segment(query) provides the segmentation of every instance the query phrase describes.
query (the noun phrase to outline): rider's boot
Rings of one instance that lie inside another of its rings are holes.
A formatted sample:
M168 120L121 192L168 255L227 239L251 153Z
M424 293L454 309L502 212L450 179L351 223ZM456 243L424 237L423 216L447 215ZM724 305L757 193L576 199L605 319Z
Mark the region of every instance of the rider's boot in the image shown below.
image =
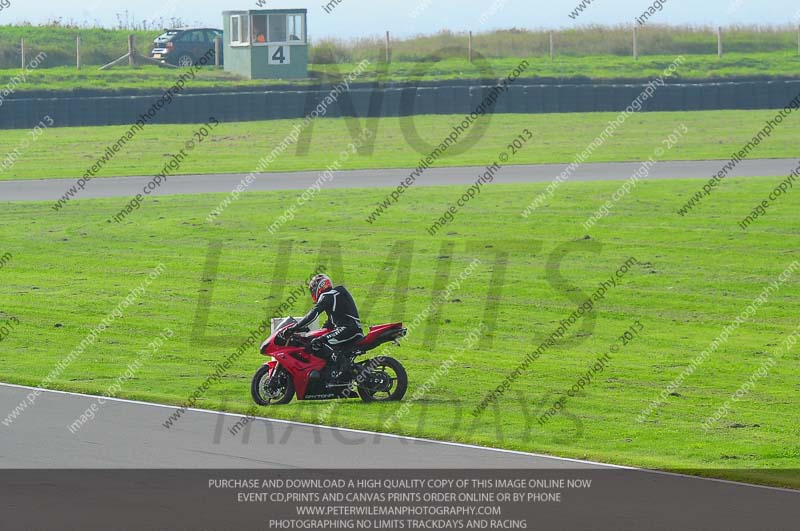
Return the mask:
M331 361L331 378L336 381L344 379L351 376L354 368L349 357L345 354L333 354Z

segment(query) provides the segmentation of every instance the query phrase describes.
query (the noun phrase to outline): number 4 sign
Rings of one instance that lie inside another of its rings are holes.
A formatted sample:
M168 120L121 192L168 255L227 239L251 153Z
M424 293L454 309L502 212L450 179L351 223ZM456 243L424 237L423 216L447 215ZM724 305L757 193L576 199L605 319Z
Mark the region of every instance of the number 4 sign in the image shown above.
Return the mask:
M269 60L268 65L286 65L290 64L290 47L283 45L276 46L269 46L268 49Z

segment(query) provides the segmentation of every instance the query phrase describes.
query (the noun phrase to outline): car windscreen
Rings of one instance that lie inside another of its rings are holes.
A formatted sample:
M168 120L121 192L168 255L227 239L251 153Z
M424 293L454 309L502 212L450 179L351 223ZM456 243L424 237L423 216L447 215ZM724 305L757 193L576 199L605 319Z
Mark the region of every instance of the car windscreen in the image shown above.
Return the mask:
M157 37L154 41L155 42L163 43L168 41L173 37L179 33L176 31L168 31Z

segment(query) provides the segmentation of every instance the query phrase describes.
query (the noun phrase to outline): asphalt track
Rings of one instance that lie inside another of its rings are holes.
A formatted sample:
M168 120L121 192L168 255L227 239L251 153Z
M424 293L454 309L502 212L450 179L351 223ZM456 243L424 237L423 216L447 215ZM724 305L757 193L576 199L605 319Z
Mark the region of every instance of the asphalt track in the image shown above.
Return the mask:
M175 175L151 195L157 196L214 193L229 193L241 183L246 174ZM57 201L77 179L45 179L41 180L0 181L0 201ZM337 171L333 180L324 184L324 188L360 188L395 187L410 174L410 169L387 169L381 170ZM662 161L656 163L648 175L647 180L670 179L708 179L723 168L725 161ZM80 199L112 197L132 197L141 192L153 176L95 178L75 198ZM506 165L493 181L499 184L550 182L565 170L567 164L544 164L540 165ZM318 180L321 172L281 172L262 174L248 187L248 191L302 190L307 188ZM601 163L583 164L570 176L570 181L602 181L627 179L642 166L639 162L622 163ZM486 169L481 167L430 168L416 181L416 186L466 185L473 184ZM787 176L797 167L798 159L754 159L741 162L728 176Z
M368 477L372 468L376 478L405 477L486 477L479 474L493 474L498 478L590 478L594 486L578 493L566 492L563 502L512 506L515 515L530 520L536 529L656 530L693 529L789 529L797 522L800 492L628 468L575 460L259 418L251 422L252 432L230 435L229 428L245 417L191 409L171 429L162 425L174 407L109 398L93 419L73 434L66 426L95 402L98 397L44 390L36 402L10 425L0 425L0 510L9 529L68 529L243 529L268 529L267 518L282 510L283 518L292 518L293 504L240 504L235 491L211 489L211 480L315 477L319 478ZM34 389L0 383L0 415L4 416Z
M9 426L0 425L0 468L63 468L154 468L410 468L597 468L605 465L498 450L264 419L254 421L249 429L232 436L229 430L244 416L190 409L169 429L162 425L176 408L138 402L109 400L102 404L96 418L85 424L74 434L67 429L97 398L84 395L48 391L39 396L35 403ZM0 384L0 418L4 419L8 412L22 402L33 389Z

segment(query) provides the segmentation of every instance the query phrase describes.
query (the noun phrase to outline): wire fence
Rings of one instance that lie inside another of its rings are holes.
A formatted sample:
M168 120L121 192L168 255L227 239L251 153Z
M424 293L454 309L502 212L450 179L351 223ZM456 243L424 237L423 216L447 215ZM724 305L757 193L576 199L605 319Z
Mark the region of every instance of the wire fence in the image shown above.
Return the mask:
M783 52L787 54L800 56L800 27L788 24L783 26L758 27L754 26L710 27L646 26L591 26L565 30L523 30L515 29L485 32L442 32L434 35L397 39L388 32L379 36L351 40L323 39L310 41L311 64L351 63L364 60L398 62L429 62L451 59L472 59L476 53L488 58L527 57L541 57L545 58L599 56L627 56L635 59L645 56L668 55L704 55L749 54ZM46 57L41 67L105 65L128 51L128 39L133 35L136 53L141 56L149 55L153 40L163 31L106 30L102 29L22 26L0 27L0 68L24 68L27 59L44 53Z

